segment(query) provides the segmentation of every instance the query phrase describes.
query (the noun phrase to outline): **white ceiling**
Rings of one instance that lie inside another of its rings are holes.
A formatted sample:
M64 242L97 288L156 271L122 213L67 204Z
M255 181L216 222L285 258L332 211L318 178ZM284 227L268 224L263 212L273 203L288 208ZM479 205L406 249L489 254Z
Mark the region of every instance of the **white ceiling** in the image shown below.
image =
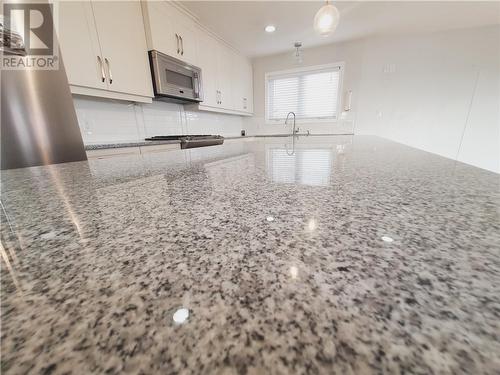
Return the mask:
M292 49L294 41L302 41L305 48L335 42L351 40L377 34L417 33L500 24L500 2L377 2L373 1L363 2L334 2L341 14L340 22L335 34L327 38L316 35L313 29L313 19L316 12L325 3L321 1L179 1L182 5L199 18L199 21L249 57L253 57L282 52ZM277 30L270 35L263 30L267 24L275 25Z

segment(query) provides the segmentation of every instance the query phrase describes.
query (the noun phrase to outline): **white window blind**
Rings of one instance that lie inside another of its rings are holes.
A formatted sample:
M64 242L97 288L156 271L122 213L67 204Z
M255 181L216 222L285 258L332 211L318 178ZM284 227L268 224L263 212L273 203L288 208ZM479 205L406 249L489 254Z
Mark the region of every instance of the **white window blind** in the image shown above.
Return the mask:
M332 150L328 149L296 149L294 153L290 155L286 149L270 149L268 152L268 172L273 182L280 183L295 183L314 186L327 186L330 182L333 161Z
M267 74L266 120L271 121L283 121L286 117L287 113L291 111L295 112L297 119L336 119L338 113L340 84L342 71L340 66L331 66L324 68L312 67L311 69L282 73L279 72Z

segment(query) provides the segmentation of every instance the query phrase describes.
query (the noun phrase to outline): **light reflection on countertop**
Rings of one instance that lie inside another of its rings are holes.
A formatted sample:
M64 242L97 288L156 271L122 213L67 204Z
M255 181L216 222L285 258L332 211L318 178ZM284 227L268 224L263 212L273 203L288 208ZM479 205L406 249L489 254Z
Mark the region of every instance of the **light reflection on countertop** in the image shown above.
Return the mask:
M495 373L499 367L498 309L500 292L500 256L499 180L496 174L381 139L367 136L333 136L329 137L296 137L292 149L291 137L232 140L221 146L116 157L2 172L1 250L2 262L2 373L277 373Z

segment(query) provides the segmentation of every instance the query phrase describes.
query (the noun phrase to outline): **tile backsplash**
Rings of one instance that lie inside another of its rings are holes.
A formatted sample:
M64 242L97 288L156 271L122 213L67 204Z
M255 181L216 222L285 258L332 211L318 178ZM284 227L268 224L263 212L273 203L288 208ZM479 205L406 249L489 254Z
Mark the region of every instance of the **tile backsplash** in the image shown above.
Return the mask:
M89 144L115 143L143 141L147 137L158 135L189 134L217 134L225 136L238 136L244 127L243 118L239 116L197 111L185 110L183 106L178 104L159 102L154 102L150 104L142 104L74 96L75 108L84 143Z

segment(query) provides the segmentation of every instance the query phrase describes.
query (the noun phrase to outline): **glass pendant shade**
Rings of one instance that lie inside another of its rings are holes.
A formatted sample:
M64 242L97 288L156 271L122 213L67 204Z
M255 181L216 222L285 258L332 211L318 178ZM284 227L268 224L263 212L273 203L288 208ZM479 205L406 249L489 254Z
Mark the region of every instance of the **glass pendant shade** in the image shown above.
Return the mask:
M314 28L316 32L322 36L328 36L334 32L339 22L340 15L338 9L332 5L327 2L316 14L314 20Z

